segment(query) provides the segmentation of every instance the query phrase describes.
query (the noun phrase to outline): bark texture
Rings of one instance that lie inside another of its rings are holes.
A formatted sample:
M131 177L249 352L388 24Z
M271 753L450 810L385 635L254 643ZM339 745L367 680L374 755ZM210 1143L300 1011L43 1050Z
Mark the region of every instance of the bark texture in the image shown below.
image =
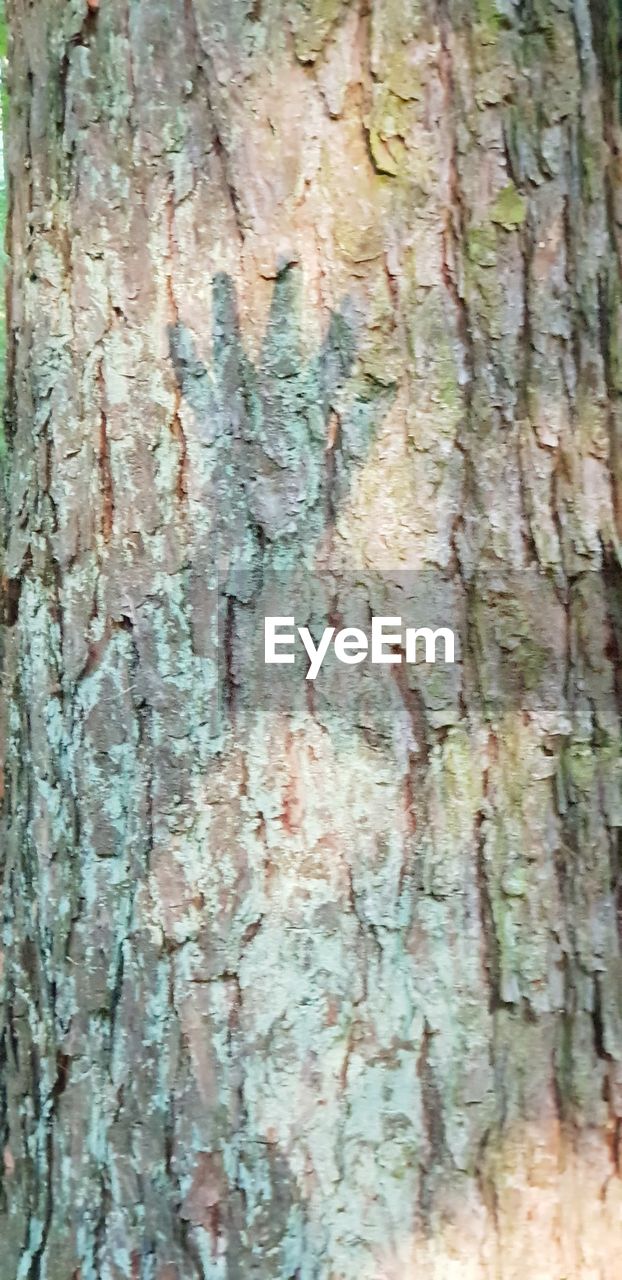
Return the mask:
M621 705L621 205L617 2L606 0L87 0L10 0L11 55L8 460L5 477L4 780L0 1280L616 1280L622 1255L620 941ZM295 720L253 700L241 674L245 604L230 587L223 658L213 658L214 577L269 557L281 564L433 572L439 590L460 594L468 626L457 677L449 690L416 680L368 706L348 733L330 734L313 704Z

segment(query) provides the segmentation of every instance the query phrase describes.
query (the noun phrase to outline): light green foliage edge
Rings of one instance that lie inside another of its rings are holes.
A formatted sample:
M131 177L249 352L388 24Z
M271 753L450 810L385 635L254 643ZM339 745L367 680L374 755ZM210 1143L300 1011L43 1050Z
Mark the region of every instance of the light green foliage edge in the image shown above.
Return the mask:
M0 163L0 407L4 404L5 394L6 348L6 298L5 294L7 261L5 240L7 213L7 190L4 143L6 132L8 105L7 78L7 49L8 43L5 5L4 0L0 0ZM4 456L6 446L2 416L0 412L0 461Z

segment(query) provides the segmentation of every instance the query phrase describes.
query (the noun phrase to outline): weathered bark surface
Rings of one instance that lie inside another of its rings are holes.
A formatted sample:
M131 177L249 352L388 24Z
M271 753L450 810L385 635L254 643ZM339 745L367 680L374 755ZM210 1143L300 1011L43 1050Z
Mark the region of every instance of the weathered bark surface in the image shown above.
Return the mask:
M6 724L3 973L1 1280L391 1280L615 1280L622 1257L620 943L617 912L622 817L618 661L622 622L619 558L621 453L619 95L615 0L340 0L37 0L11 0L12 59L8 463L5 511L4 719ZM311 707L296 723L253 703L238 670L243 610L231 601L225 663L213 664L209 599L217 566L249 565L270 554L283 562L430 570L467 602L469 636L452 696L404 690L403 727L392 740L379 702L349 737L331 735ZM543 621L556 658L541 681Z

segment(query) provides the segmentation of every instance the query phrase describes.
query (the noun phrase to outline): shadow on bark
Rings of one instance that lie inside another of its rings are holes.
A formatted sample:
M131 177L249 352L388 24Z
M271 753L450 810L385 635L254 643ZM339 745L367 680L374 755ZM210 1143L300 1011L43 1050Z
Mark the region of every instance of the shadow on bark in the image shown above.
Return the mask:
M195 977L200 983L237 973L236 1019L243 1019L246 977L265 971L266 1040L254 1044L255 1065L272 1056L272 1084L255 1108L258 1161L255 1186L272 1186L284 1213L257 1191L268 1234L254 1243L229 1220L232 1255L258 1276L303 1274L278 1251L305 1211L299 1136L323 1124L318 1098L331 1094L317 1047L331 1025L341 1049L340 1088L349 1123L372 1123L373 1098L357 1085L366 1034L363 1000L379 1008L396 997L390 983L429 983L418 1005L428 1011L400 1029L390 1054L395 1072L406 1071L411 1111L407 1119L395 1103L395 1176L412 1208L410 1225L378 1251L379 1275L406 1274L440 1242L436 1265L448 1265L469 1227L467 1208L473 1186L479 1185L492 1216L504 1161L539 1163L539 1134L581 1167L580 1140L561 1136L581 1107L581 1087L566 1039L577 1031L593 1037L606 1091L618 1019L609 1001L604 1016L595 978L595 1015L572 1015L566 1006L580 935L581 824L595 823L594 789L609 795L604 808L615 825L616 717L607 713L608 680L587 628L569 637L570 620L582 612L619 637L601 576L588 573L566 587L551 573L509 571L484 555L482 568L467 578L457 557L447 572L405 575L398 566L375 574L338 556L338 517L393 397L391 388L367 386L368 396L346 397L356 364L356 322L343 306L317 356L305 360L300 333L301 281L292 267L278 278L258 364L245 353L231 283L224 275L213 282L213 367L198 357L194 340L180 327L169 334L179 390L207 450L217 457L210 519L219 570L210 603L219 625L198 643L216 662L215 765L240 784L239 830L223 821L204 882L221 909L203 920ZM364 624L371 612L402 615L411 623L456 626L460 660L454 669L405 669L377 675L333 672L310 691L300 670L288 680L264 681L253 639L259 637L267 599L302 625ZM516 1058L512 1088L529 1097L525 1122L496 1092L486 1047L494 1021L498 1050ZM445 1006L453 1007L457 991L480 1008L470 1033L445 1025L434 976L449 963ZM585 680L601 713L602 741L593 748L576 737L573 724ZM310 1085L297 1091L287 1069L302 1036L308 1039ZM241 905L255 875L261 884L257 914L251 920ZM325 468L332 413L340 416L332 472ZM278 976L290 971L291 989L286 1009L278 1002ZM228 787L207 782L204 804L220 803ZM461 1132L460 1113L466 1105L479 1111L467 1137ZM226 1215L233 1191L224 1176L215 1197ZM520 812L528 782L543 814ZM562 839L554 851L547 847L547 825L559 819ZM314 1009L295 1006L315 973ZM555 901L558 917L578 934L550 933ZM356 1171L334 1167L335 1187L348 1185ZM473 1226L473 1259L486 1232ZM213 423L225 419L229 430L216 438Z

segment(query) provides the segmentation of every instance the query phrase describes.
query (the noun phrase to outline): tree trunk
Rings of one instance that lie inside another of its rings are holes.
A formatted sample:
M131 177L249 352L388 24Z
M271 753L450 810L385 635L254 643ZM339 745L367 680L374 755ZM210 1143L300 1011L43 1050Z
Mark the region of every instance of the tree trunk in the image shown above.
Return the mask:
M0 1075L2 1280L562 1280L615 1280L622 1251L622 978L618 908L622 814L620 735L622 393L618 0L38 0L11 0L7 458L5 476L3 1044ZM459 619L460 661L451 672L379 679L345 673L356 707L316 691L289 706L283 681L263 690L249 637L261 617L261 578L268 565L285 584L275 614L319 592L319 613L344 617L369 572L384 601L418 592Z

